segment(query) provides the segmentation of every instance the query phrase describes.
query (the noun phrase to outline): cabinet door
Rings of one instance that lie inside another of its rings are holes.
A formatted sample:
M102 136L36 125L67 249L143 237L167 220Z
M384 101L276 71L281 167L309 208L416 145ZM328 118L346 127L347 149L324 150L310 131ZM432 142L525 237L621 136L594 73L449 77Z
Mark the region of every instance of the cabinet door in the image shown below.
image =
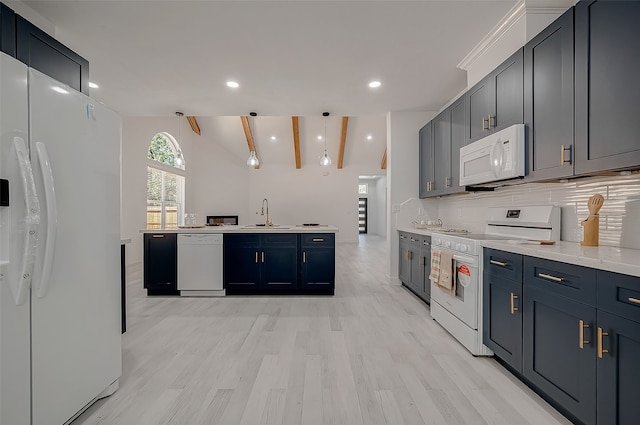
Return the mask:
M265 234L260 236L261 242L261 280L260 284L261 288L271 291L289 291L298 287L298 260L297 235L293 234Z
M563 409L586 425L594 425L596 418L596 357L595 342L596 312L595 308L563 297L546 290L528 284L525 276L524 286L523 345L523 375Z
M89 62L19 15L16 22L17 40L17 59L29 66L89 96Z
M432 122L428 122L419 132L419 197L424 198L430 196L433 187L434 175L433 160L434 156L432 126Z
M144 288L148 289L148 295L161 295L180 294L177 290L177 235L170 233L145 233L144 238Z
M399 277L400 281L406 284L410 284L410 275L411 271L410 267L409 252L410 251L409 246L408 240L409 236L404 233L400 233L399 252Z
M489 98L491 102L490 107L487 113L490 115L489 122L489 128L491 132L495 131L499 131L512 125L523 122L523 50L520 49L494 70L490 75L491 79L490 86L493 90Z
M597 417L598 424L616 425L630 425L638 423L637 403L640 392L640 332L640 323L625 319L599 310L597 327L602 331L603 335L595 341L598 353L597 368L597 379L598 383L597 396ZM600 358L600 346L603 352Z
M13 10L3 4L0 4L0 51L4 52L13 57L16 57L16 35L15 24L16 16Z
M463 96L453 104L450 109L451 111L451 172L450 193L458 193L464 191L464 187L460 187L460 148L466 145L468 140L466 136L466 108L465 97Z
M580 1L575 8L575 96L576 174L581 174L633 167L640 165L640 146L637 133L637 121L640 114L640 86L637 82L637 71L640 66L640 24L640 1Z
M567 177L573 175L574 170L573 149L574 142L573 107L574 89L573 78L574 37L573 26L573 8L571 8L529 42L524 48L525 74L524 86L525 98L525 117L528 146L528 180L537 180Z
M260 276L261 254L258 236L249 234L241 235L236 235L224 234L224 283L226 291L231 294L256 291L260 280Z
M302 253L301 288L304 291L333 293L335 281L335 250L331 248L304 248Z
M481 139L489 134L489 115L494 114L492 106L493 99L492 92L492 78L489 76L482 80L469 90L465 95L467 112L466 117L467 144L474 141Z
M433 160L434 179L433 188L431 195L439 195L447 193L451 185L451 113L450 109L446 109L432 120L434 153Z
M485 345L494 351L494 353L517 371L522 373L522 282L497 277L493 274L485 271L483 278L483 341Z

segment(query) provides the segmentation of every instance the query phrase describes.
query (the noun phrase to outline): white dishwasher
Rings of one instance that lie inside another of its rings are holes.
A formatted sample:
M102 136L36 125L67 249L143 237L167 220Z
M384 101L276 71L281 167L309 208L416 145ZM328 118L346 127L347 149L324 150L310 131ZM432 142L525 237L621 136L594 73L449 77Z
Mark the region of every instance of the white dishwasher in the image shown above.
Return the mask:
M179 234L177 238L178 273L177 288L183 296L225 296L223 285L223 234Z

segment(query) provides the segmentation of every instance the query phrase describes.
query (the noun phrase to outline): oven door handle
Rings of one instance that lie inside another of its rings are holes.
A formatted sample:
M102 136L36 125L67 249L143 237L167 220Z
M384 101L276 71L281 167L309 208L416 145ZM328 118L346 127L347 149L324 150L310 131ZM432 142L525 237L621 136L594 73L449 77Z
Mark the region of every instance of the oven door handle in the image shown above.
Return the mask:
M453 259L458 262L461 263L465 264L471 267L477 268L478 266L478 261L476 258L472 257L455 254L454 256L453 254Z

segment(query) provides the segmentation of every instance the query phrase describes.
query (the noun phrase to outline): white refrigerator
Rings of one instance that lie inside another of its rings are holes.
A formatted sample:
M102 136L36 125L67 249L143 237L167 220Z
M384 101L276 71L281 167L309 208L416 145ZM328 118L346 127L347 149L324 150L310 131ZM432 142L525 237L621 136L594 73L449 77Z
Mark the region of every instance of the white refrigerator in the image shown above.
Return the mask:
M32 69L0 52L0 179L8 180L9 206L0 206L0 425L61 425L69 422L99 398L109 395L117 389L121 370L120 279L120 155L121 121L118 115L90 98Z

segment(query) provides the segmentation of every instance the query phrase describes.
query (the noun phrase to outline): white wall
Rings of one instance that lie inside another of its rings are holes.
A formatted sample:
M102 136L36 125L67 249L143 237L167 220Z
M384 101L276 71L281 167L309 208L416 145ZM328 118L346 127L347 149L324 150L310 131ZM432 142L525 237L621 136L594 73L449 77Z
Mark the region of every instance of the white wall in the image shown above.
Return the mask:
M389 254L388 275L391 283L399 283L398 277L398 249L399 239L397 229L398 210L402 209L401 205L412 199L417 201L418 196L419 130L436 115L437 111L421 111L419 112L390 112L387 116L387 243ZM426 208L433 209L437 214L437 202L433 201L424 201ZM418 210L416 206L415 211L417 216Z
M122 238L132 238L132 243L127 248L127 265L142 262L142 235L138 232L146 227L146 211L147 155L149 143L154 135L159 132L168 132L178 140L185 159L186 170L185 211L198 213L202 225L207 214L237 214L246 219L249 213L248 201L249 171L246 166L218 145L204 136L199 136L192 132L184 120L179 130L177 117L129 117L123 119L122 148L122 209L121 234Z

